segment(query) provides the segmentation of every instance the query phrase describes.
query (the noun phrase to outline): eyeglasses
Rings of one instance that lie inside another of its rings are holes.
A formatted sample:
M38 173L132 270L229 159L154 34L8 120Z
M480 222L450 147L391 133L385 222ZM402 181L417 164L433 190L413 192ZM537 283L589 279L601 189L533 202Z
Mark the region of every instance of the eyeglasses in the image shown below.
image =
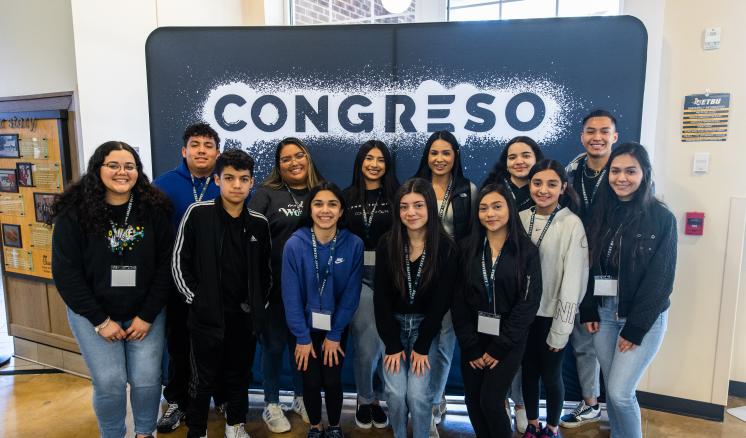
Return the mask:
M282 164L288 164L294 160L297 161L303 160L308 155L304 152L299 152L294 155L281 157L279 161Z
M123 168L127 172L132 172L137 170L137 167L135 163L129 162L122 164L118 162L109 162L102 165L112 171L117 172Z

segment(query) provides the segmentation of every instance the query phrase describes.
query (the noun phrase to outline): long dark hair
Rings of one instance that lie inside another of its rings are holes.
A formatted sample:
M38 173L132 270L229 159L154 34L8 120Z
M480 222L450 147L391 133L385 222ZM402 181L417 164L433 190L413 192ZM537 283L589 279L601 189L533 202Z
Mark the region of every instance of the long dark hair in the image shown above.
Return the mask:
M461 185L466 179L464 176L463 171L460 154L460 146L455 136L451 133L447 131L435 131L428 139L423 151L419 167L414 177L426 179L425 180L432 181L432 172L428 164L428 156L433 143L437 140L443 140L450 144L454 152L455 157L453 166L451 171L451 175L453 179L454 187Z
M399 185L396 175L395 163L389 149L382 141L376 140L369 140L361 145L359 149L354 162L353 175L351 186L351 197L350 201L353 203L365 203L365 190L366 192L365 180L362 173L362 166L366 156L372 149L376 149L380 150L383 156L385 164L385 172L381 181L384 196L392 203Z
M396 212L391 230L388 234L388 257L390 261L392 277L395 285L401 292L403 297L408 297L406 278L405 263L409 263L409 260L405 260L403 252L404 245L409 239L406 227L401 221L401 217L399 212L401 199L407 194L414 193L422 195L425 200L428 216L426 227L426 236L425 249L427 253L423 268L420 285L420 289L427 289L434 280L439 258L439 251L449 251L453 248L440 248L441 239L450 243L450 239L443 228L437 214L437 203L434 191L429 181L421 178L410 178L397 191L394 198L394 208Z
M162 211L170 216L172 210L171 203L167 196L151 184L142 169L142 163L138 154L130 145L120 141L109 141L102 144L95 150L88 163L86 173L81 176L80 180L70 185L58 199L54 202L48 224L52 224L58 216L69 209L74 209L82 229L96 233L104 233L109 225L110 209L105 200L106 190L100 176L100 169L106 158L112 151L121 150L129 152L133 155L138 173L138 177L131 191L140 207L136 210L140 219L150 211Z
M509 180L510 176L507 166L507 159L510 146L516 143L525 143L531 148L535 156L535 161L538 162L544 160L544 155L539 145L531 137L525 136L518 136L511 139L503 149L497 161L494 165L491 171L483 183L483 187L495 183L502 183L503 178Z
M300 220L298 222L296 229L304 227L313 227L313 220L311 216L311 204L313 199L319 192L324 190L332 192L339 202L342 210L342 213L336 224L337 229L342 229L347 227L347 206L342 192L338 186L332 182L326 181L322 181L317 185L309 190L303 203L303 209Z
M568 182L568 178L564 166L556 160L545 159L538 162L533 166L528 175L529 183L536 173L546 170L552 170L559 176L561 183L565 185L565 192L559 196L559 205L562 207L568 207L574 214L579 214L579 198L573 187Z
M609 184L609 175L611 166L615 158L627 154L636 159L640 165L643 175L641 183L630 201L631 205L630 215L625 222L625 227L634 227L639 223L639 219L656 203L662 204L653 194L652 165L645 147L638 143L628 142L615 147L612 151L605 168L606 172L595 201L592 215L590 219L588 236L591 259L592 264L600 259L599 242L605 232L606 234L609 215L613 213L618 198Z
M525 288L523 267L525 263L526 246L533 245L523 226L519 216L517 208L509 190L504 184L496 183L485 186L480 190L476 200L476 207L471 219L475 225L471 227L471 231L463 247L466 262L465 266L471 266L472 261L481 259L486 230L479 221L479 204L485 196L493 192L502 196L506 201L509 211L507 227L508 232L505 247L514 251L516 257L517 281L516 285L520 291Z
M280 172L280 155L283 148L288 145L295 145L303 151L306 155L308 165L306 181L306 188L310 189L319 184L323 179L320 173L317 169L314 163L308 147L299 139L294 137L287 137L279 142L275 150L274 165L269 174L262 183L262 186L277 190L282 189L285 183L282 179Z

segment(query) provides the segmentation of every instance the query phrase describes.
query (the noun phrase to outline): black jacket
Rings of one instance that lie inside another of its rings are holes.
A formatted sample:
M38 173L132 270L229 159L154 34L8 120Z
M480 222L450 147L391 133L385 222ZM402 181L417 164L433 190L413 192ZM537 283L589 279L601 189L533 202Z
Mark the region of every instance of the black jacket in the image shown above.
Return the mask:
M224 220L221 214L222 202L220 196L214 200L192 204L187 210L180 224L175 243L172 260L172 272L177 288L190 306L188 325L190 329L219 338L223 337L224 323L224 311L219 288L220 282L220 263L227 263L220 256L225 231ZM268 222L264 216L248 208L248 213L245 217L248 237L246 267L248 274L247 296L240 309L251 315L254 330L257 334L264 325L265 312L272 283L270 261L271 245Z
M677 227L675 217L663 204L656 202L648 210L635 212L620 233L619 247L618 303L618 316L626 319L626 323L620 334L623 338L635 344L639 345L660 314L670 306L670 296L673 286L677 253ZM592 292L594 288L594 276L600 274L600 265L596 260L591 267L588 290L580 308L580 323L600 321L598 309L600 301ZM599 242L591 242L593 246Z
M516 347L525 342L529 328L535 317L540 304L542 290L541 267L538 249L531 242L527 241L522 269L525 279L522 283L526 286L519 289L517 275L517 256L515 247L507 241L501 254L495 277L495 305L490 304L484 284L481 259L483 253L480 249L477 257L467 260L468 254L472 252L463 241L460 245L461 260L464 267L463 277L456 289L451 309L454 328L457 336L464 360L471 361L479 358L486 352L496 359L501 360ZM496 311L501 318L500 337L477 333L477 319L480 311L492 313ZM490 268L487 264L488 274Z
M136 316L151 324L164 306L171 290L169 265L173 236L170 220L164 211L156 209L144 209L135 197L129 222L140 235L121 256L112 252L105 232L95 233L83 229L73 208L67 209L57 217L53 233L52 252L52 273L56 287L67 306L74 312L86 318L95 326L105 321L108 316L117 321L126 321ZM136 266L136 287L111 287L111 269L113 265ZM121 214L121 218L113 218L117 223L124 218L125 205L113 208Z
M471 183L468 179L462 178L457 183L453 190L453 192L450 196L450 202L453 211L454 231L454 240L459 241L469 235L471 223L472 215Z

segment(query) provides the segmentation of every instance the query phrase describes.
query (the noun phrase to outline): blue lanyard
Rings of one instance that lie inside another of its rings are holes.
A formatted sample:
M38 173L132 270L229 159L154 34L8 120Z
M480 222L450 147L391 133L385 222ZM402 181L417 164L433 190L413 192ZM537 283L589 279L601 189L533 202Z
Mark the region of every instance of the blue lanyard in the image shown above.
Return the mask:
M407 278L408 293L409 299L409 305L413 304L416 293L416 290L419 285L420 280L424 263L426 256L426 249L423 249L417 271L414 283L414 285L412 281L410 265L409 254L409 250L408 243L404 243L404 249L405 263Z
M585 209L588 209L593 201L601 183L606 173L606 169L605 167L598 177L598 178L589 199L586 188L585 183L585 172L587 160L587 156L583 163L583 168L581 171L581 187Z
M364 230L365 237L369 239L370 230L373 220L381 195L380 191L373 206L369 216L367 215L366 208L366 203L364 199L361 206L362 211Z
M496 270L500 260L502 248L498 253L494 263L492 265L490 277L487 276L486 263L485 261L488 256L488 241L485 236L481 265L484 284L487 291L488 301L490 304L494 303L495 308L493 310L496 315L496 305L495 290L494 286Z
M195 183L195 179L193 175L190 175L192 184L194 201L196 202L200 202L203 198L206 192L210 182L210 177L208 176L202 186L202 188L201 192L198 197Z
M447 187L443 198L442 203L439 209L438 215L441 220L442 221L445 216L453 187L453 178L451 178Z
M312 227L311 228L312 246L313 252L315 272L317 283L319 286L319 293L320 299L323 295L323 291L332 267L334 257L337 238L337 234L336 232L331 244L329 257L327 263L327 265L322 276L320 273L319 261L317 243L316 237Z

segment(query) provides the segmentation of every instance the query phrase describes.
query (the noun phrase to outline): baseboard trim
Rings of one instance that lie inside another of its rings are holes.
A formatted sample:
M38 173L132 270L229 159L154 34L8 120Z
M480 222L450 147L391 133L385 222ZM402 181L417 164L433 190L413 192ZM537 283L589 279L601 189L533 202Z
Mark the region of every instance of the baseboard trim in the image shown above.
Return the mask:
M637 396L639 403L642 407L654 410L721 422L724 420L725 406L704 402L663 395L638 391Z
M729 385L729 395L740 397L746 397L746 382L742 382L730 380Z

